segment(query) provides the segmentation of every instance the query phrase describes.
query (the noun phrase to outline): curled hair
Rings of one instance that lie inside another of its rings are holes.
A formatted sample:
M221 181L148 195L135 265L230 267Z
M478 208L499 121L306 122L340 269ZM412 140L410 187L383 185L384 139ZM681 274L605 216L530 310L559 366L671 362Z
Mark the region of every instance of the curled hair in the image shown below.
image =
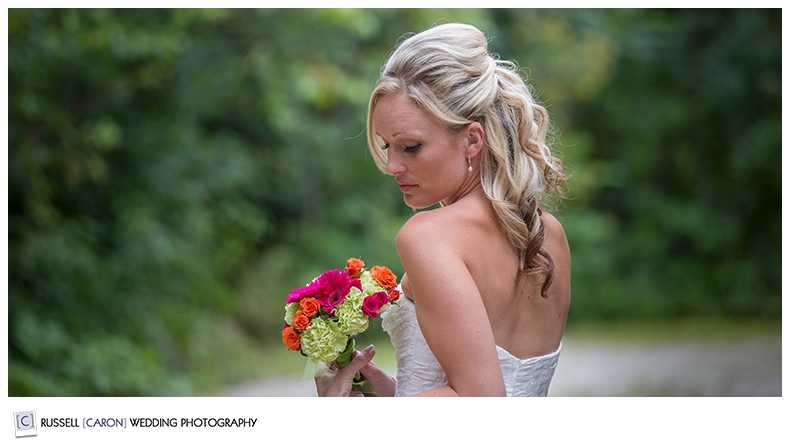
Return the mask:
M461 24L444 24L415 35L401 42L387 61L371 95L368 110L367 136L369 148L379 168L383 171L386 164L386 153L380 149L383 143L373 127L372 114L379 99L390 94L405 94L421 107L434 115L452 131L460 131L473 122L480 122L485 131L485 143L481 155L481 182L483 190L492 204L495 215L520 258L520 271L524 273L541 273L545 275L541 293L545 297L553 278L553 260L547 251L542 248L545 237L541 216L541 206L549 195L564 196L564 185L567 178L559 158L552 153L547 141L550 126L548 112L534 98L530 89L518 73L517 64L493 57L489 54L485 35L473 26Z

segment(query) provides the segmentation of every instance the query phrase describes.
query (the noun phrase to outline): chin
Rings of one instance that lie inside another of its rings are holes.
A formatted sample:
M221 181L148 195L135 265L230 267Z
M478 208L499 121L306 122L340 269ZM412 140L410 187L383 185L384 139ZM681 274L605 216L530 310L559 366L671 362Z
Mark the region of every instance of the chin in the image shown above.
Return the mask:
M438 203L438 201L429 203L424 201L416 200L414 198L410 198L404 197L404 203L411 208L416 209L421 209L428 208Z

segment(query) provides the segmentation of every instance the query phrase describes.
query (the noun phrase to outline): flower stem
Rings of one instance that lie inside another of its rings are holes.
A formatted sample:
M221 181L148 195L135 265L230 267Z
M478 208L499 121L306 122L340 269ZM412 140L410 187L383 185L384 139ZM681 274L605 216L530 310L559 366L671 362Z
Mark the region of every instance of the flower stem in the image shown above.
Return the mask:
M346 347L338 356L336 360L341 368L346 367L352 360L355 349L355 341L353 338L349 338ZM359 391L366 395L376 395L375 391L358 370L352 382L352 389Z

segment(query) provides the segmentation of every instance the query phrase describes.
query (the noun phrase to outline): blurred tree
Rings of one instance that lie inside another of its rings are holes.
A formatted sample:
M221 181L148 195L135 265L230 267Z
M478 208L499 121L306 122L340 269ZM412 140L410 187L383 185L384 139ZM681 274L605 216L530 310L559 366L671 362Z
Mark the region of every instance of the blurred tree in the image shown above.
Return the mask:
M589 285L575 304L577 315L614 317L779 316L781 309L780 242L781 158L781 17L780 10L610 10L608 27L619 46L619 60L611 82L592 100L580 102L574 113L576 123L588 131L599 187L586 205L609 222L598 246L576 246L577 283ZM586 223L580 218L573 229ZM609 261L596 264L603 256Z

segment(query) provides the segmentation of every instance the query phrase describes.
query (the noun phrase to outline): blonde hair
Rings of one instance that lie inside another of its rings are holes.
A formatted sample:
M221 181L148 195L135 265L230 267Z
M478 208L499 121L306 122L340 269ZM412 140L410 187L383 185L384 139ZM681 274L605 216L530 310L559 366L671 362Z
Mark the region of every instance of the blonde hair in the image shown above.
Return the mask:
M553 259L543 248L544 230L540 217L542 204L549 195L564 197L564 186L567 178L559 158L553 154L547 142L549 119L546 109L536 102L528 86L518 73L516 63L496 59L489 54L486 36L474 26L452 23L437 26L408 38L399 44L386 63L371 95L368 110L367 135L369 148L378 167L384 172L387 155L372 123L372 113L379 99L390 94L405 94L417 104L445 123L451 131L460 131L473 122L480 122L485 131L485 143L481 156L481 183L497 218L520 258L520 271L527 273L542 273L546 274L541 293L545 297L553 277Z

